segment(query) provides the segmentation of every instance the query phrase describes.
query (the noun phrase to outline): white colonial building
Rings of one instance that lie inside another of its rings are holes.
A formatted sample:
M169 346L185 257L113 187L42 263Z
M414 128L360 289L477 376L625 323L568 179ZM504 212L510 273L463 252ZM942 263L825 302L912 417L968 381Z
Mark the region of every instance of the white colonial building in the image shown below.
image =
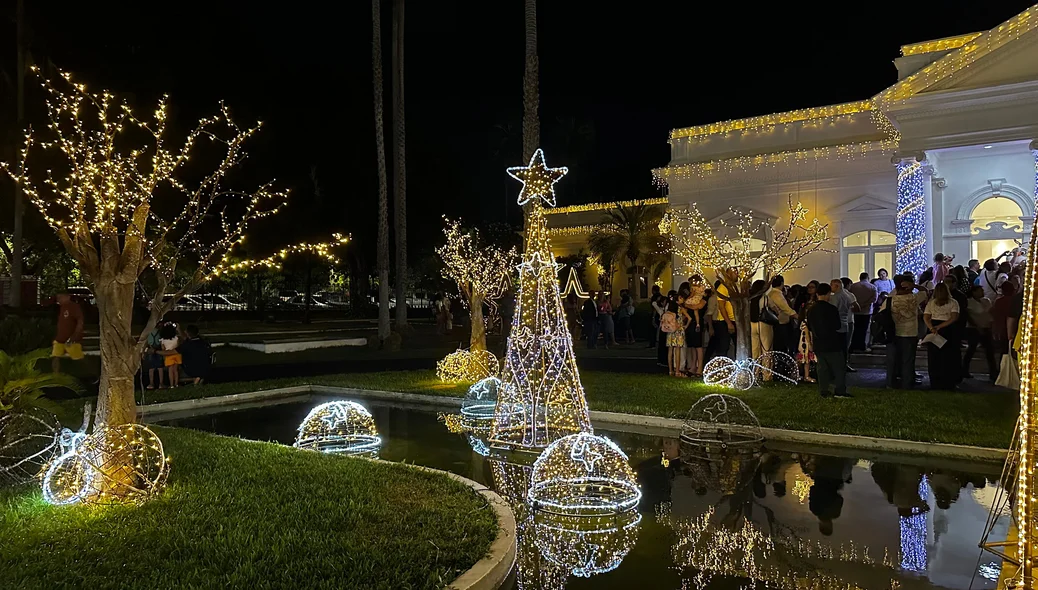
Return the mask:
M673 130L670 135L671 162L654 173L669 186L669 205L674 208L694 203L707 218L719 222L734 208L749 209L758 220L782 222L789 198L799 201L831 229L830 251L809 255L806 267L788 274L787 283L856 275L864 270L874 276L878 268L919 271L939 252L956 255L956 264L995 256L1027 240L1034 219L1036 167L1032 141L1038 138L1038 8L1032 8L989 31L904 46L897 60L898 82L867 100ZM761 245L770 238L761 234Z

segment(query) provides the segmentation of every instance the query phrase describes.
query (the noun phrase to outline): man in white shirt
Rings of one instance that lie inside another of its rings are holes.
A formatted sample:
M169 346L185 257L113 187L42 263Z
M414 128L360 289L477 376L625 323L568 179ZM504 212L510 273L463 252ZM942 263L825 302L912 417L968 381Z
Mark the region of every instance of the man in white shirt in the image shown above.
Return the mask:
M844 282L850 283L850 278L844 279L833 279L830 283L832 293L829 302L836 307L840 315L842 327L838 332L844 335L846 342L845 358L847 361L847 372L857 372L849 364L849 355L850 339L852 334L853 318L853 313L857 311L858 305L855 297L844 288Z
M993 259L989 259L984 263L984 268L980 273L978 279L978 283L984 290L984 296L993 301L999 297L1001 285L1007 279L1007 275L1000 272L998 262Z
M765 305L778 316L779 325L773 327L773 333L771 350L790 353L793 343L793 339L789 325L791 317L796 315L795 311L790 307L783 294L784 276L777 275L771 279L771 286L765 293L766 300Z

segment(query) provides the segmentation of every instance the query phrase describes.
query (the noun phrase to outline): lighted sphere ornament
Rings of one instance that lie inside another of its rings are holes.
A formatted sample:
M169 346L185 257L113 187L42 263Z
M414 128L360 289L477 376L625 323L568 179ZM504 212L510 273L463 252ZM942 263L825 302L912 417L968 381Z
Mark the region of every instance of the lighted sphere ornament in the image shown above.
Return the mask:
M710 445L727 447L736 446L756 446L764 441L758 419L746 404L738 398L724 394L711 394L702 398L691 407L684 423L679 439L681 443Z
M606 438L582 432L562 437L547 447L534 463L528 499L534 509L557 514L577 516L600 516L621 513L636 507L642 495L627 457L616 444Z
M23 409L0 412L0 484L19 484L31 480L39 474L43 466L47 464L60 449L59 438L61 427L53 414L35 406L29 406Z
M603 517L569 516L540 511L533 516L532 528L535 544L543 557L553 564L562 567L572 575L585 578L611 571L618 567L637 541L642 516L639 512L631 510L617 515Z
M716 357L705 364L703 374L704 384L723 387L744 391L758 385L769 383L796 384L798 372L797 362L789 354L777 351L767 351L755 359L734 360L727 357Z
M164 488L169 472L169 460L165 455L161 441L155 433L145 426L138 424L125 424L117 426L104 427L90 435L66 430L62 433L62 446L65 452L47 467L43 480L43 497L49 503L59 505L80 503L93 504L140 504L155 496Z
M471 381L475 382L496 375L500 372L500 363L496 356L485 350L472 351L460 349L453 352L437 363L436 373L440 380L446 382Z
M381 445L381 439L377 432L374 420L370 412L358 403L350 401L332 401L318 405L311 410L300 424L294 447L302 449L313 450L326 453L351 454L375 453Z

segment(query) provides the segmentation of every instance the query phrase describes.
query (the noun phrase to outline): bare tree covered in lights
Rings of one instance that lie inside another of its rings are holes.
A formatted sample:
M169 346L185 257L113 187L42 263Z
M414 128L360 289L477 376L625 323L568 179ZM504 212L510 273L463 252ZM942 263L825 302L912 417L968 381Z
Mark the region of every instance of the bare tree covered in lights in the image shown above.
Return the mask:
M445 218L446 224L444 231L447 242L436 251L444 262L443 277L456 282L469 309L471 326L470 351L486 350L486 323L483 316L483 304L501 297L505 278L516 266L519 256L514 246L507 251L482 240L477 230L464 230L458 221L453 221Z
M737 358L741 360L751 358L749 291L755 275L762 273L766 281L773 276L803 267L802 261L811 252L828 251L822 247L829 239L826 224L821 224L816 217L808 221L808 210L799 202L794 203L790 196L787 222L773 225L755 220L751 212L732 209L733 218L722 220L720 229L712 228L694 203L687 208L667 211L660 225L661 231L670 238L674 251L681 259L687 271L708 278L715 275L726 289L735 312L737 328ZM754 244L762 236L766 237L763 249L756 250Z
M46 92L49 123L45 129L28 131L16 162L0 165L42 214L92 286L98 307L102 366L96 422L114 426L135 421L134 378L147 335L177 300L224 272L260 266L275 266L292 252L308 252L329 258L331 244L299 244L264 260L231 262L233 247L242 242L249 222L276 213L288 196L269 182L245 191L230 187L232 177L246 157L244 145L261 127L238 127L225 105L213 116L201 119L181 143L170 137L167 97L163 97L151 117L139 117L125 102L106 90L94 94L65 74L52 82L33 68ZM150 317L141 335L133 335L131 325L135 289L145 271L150 271ZM216 162L214 169L196 162L211 158ZM337 235L335 243L345 243L348 238ZM190 272L177 273L178 265Z

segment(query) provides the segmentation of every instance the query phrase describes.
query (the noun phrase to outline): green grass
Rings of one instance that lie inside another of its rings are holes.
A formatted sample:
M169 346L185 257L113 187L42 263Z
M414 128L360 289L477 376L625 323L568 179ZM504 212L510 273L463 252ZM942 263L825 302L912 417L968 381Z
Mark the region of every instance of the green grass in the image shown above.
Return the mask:
M815 386L787 386L776 385L743 392L727 392L743 399L755 413L763 426L796 430L1004 448L1008 448L1018 412L1018 398L1015 392L995 393L974 393L851 388L854 399L821 399ZM667 375L582 371L581 377L591 409L615 412L682 418L694 402L705 395L722 391L693 381L672 378ZM226 383L147 392L146 403L198 397L209 397L295 385L316 384L450 396L464 396L468 384L445 384L437 380L433 371L397 371L391 372L343 374L248 382Z
M246 441L186 430L163 428L157 430L173 463L168 487L161 496L140 507L52 507L43 502L37 488L0 491L0 587L29 589L80 588L339 588L408 589L441 588L485 555L498 529L492 510L469 488L446 477L396 465L302 451L279 445Z

